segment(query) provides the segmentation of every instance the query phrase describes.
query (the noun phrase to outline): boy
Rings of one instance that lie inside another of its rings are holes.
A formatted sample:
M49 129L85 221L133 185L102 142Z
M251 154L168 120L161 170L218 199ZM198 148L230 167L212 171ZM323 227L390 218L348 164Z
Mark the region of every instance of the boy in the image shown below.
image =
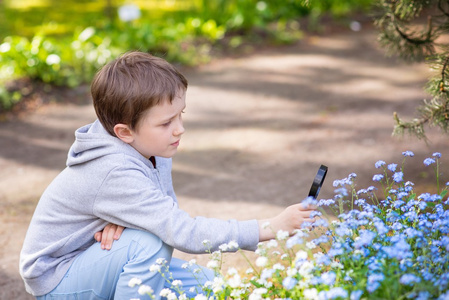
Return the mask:
M264 241L274 237L274 233L281 229L291 232L300 227L304 221L310 222L311 207L304 208L299 204L288 207L280 214L269 220L226 221L201 217L192 218L178 207L171 176L171 159L176 152L184 131L182 115L186 105L185 96L188 81L174 67L164 60L142 52L130 52L109 63L99 71L92 82L91 91L98 120L77 130L75 134L76 139L69 151L66 168L56 177L43 194L37 206L25 239L20 260L20 270L28 292L40 299L66 298L87 299L129 299L139 297L136 288L128 287L128 282L135 277L140 278L143 284L151 286L157 298L164 285L164 278L157 272L150 272L149 268L160 257L170 262L170 269L175 279L180 279L186 292L197 283L191 274L181 268L182 261L171 258L173 248L190 253L203 253L207 250L202 241L210 241L207 247L214 252L222 244L235 240L242 249L255 250L259 241ZM104 228L109 222L126 228L109 251L102 251L101 245L94 240L93 235ZM203 269L206 278L200 278L201 283L212 276L210 270ZM267 221L271 222L271 229L261 227Z

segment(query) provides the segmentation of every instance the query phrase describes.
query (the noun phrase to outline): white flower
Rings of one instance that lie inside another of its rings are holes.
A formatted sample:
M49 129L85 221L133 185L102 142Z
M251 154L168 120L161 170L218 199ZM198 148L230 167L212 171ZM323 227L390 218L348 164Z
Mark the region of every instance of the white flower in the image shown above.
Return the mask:
M158 258L156 261L157 264L161 265L166 263L166 260L163 258Z
M195 300L207 300L207 297L205 295L201 294L197 294L194 299Z
M83 41L85 41L95 34L95 30L94 27L87 27L81 32L78 38L78 40Z
M236 269L232 267L230 268L229 268L227 273L229 274L227 275L233 275L238 274L237 269Z
M297 252L296 255L296 260L305 260L309 257L308 256L307 252L306 252L302 250L301 250Z
M59 56L56 54L51 54L49 55L48 55L46 59L46 63L49 65L59 64L61 60Z
M307 242L306 245L307 248L310 249L315 249L316 248L316 244L313 242Z
M284 240L289 237L289 232L287 231L279 230L277 233L276 238L279 240Z
M262 229L266 229L270 226L270 222L266 221L268 222L264 222L262 225Z
M306 261L302 263L301 266L298 271L300 275L304 277L308 277L312 270L313 270L314 266L314 264L313 263L309 261Z
M181 280L175 280L172 282L172 286L182 286L182 284L183 284Z
M267 257L258 257L256 260L255 264L259 267L264 267L268 262L268 261Z
M153 294L154 291L153 290L150 286L145 285L141 285L138 290L138 292L140 295Z
M224 281L223 278L219 277L215 277L212 284L212 289L214 293L217 293L223 290Z
M256 288L250 295L248 299L251 300L259 300L263 299L262 295L268 292L266 288Z
M298 272L296 268L289 267L287 270L287 276L292 277L294 277Z
M207 268L212 269L218 268L219 266L219 265L218 261L214 260L210 260L207 264Z
M160 272L161 266L159 265L154 264L152 265L151 265L149 269L151 273L152 272Z
M278 270L284 270L285 268L284 266L279 263L277 263L273 265L273 269Z
M237 274L235 274L235 275L231 277L228 281L229 286L232 288L236 288L240 286L241 284L241 279L239 275Z
M142 280L138 278L133 278L128 282L128 286L131 287L135 287L136 285L140 285L142 282Z
M4 53L7 52L11 49L11 47L10 43L6 42L0 45L0 52Z
M228 247L228 246L226 243L221 245L220 244L219 249L223 252L227 251Z
M318 291L314 288L310 289L306 289L304 290L304 294L303 294L305 299L308 299L313 300L318 299Z
M181 294L178 298L178 300L188 300L188 299L186 294Z
M251 268L248 268L246 271L246 274L251 274L255 271Z
M336 261L332 261L331 266L331 267L336 268L343 269L344 267L340 262Z
M241 299L240 297L243 292L244 294L244 291L239 289L233 289L231 292L230 297L231 295L231 299Z
M270 240L268 243L267 241L266 247L269 248L274 248L278 246L278 242L275 240L274 239Z
M238 249L239 247L238 243L235 241L230 241L228 244L228 246L230 250L234 249Z
M159 294L161 297L167 297L171 292L171 290L167 288L165 288L161 290Z
M126 4L119 7L118 12L119 17L122 21L126 22L135 20L136 19L140 18L141 14L139 7L133 4Z

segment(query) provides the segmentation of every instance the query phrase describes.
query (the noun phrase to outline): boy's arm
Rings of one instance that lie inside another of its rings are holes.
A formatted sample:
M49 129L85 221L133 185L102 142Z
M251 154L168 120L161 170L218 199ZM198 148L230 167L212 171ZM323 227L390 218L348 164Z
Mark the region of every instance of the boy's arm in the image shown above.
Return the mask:
M121 226L115 224L109 223L103 230L98 232L94 234L94 238L97 242L101 242L101 248L105 250L110 250L112 246L113 241L119 239L122 233L125 228Z
M310 219L311 212L317 208L312 205L306 205L299 203L300 204L295 204L288 207L278 215L272 218L263 220L258 220L259 228L259 242L266 241L272 239L276 237L276 233L280 230L287 231L291 234L293 234L295 229L301 229L303 222L312 222L316 220L311 218ZM269 222L269 227L264 225Z

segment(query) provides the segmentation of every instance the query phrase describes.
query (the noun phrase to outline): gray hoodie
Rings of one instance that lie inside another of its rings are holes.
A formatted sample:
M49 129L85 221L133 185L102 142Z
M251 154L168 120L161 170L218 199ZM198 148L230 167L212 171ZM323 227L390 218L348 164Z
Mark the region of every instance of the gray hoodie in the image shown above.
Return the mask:
M221 244L235 240L241 249L256 250L259 234L256 220L245 221L223 220L200 217L193 218L179 208L172 185L171 172L171 159L156 157L156 167L133 148L107 132L98 120L93 123L80 128L75 132L76 140L69 151L66 168L57 176L44 192L36 208L25 239L20 258L20 272L24 280L27 291L36 296L47 294L56 287L77 255L95 242L93 238L95 232L102 230L110 222L126 227L149 231L159 237L170 246L188 253L205 253L204 240L209 240L212 251L216 251Z

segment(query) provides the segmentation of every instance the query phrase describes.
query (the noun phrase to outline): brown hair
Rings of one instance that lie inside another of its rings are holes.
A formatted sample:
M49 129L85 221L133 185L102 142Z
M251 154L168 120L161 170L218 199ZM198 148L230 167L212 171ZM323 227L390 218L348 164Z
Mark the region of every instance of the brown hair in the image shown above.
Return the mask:
M188 84L186 78L172 65L163 59L150 55L151 54L136 51L126 53L104 66L94 77L91 87L91 92L93 100L93 104L98 118L104 127L111 135L116 136L113 129L115 125L120 123L128 125L131 129L135 129L143 115L148 109L164 101L171 101L178 95L180 91L185 91Z

